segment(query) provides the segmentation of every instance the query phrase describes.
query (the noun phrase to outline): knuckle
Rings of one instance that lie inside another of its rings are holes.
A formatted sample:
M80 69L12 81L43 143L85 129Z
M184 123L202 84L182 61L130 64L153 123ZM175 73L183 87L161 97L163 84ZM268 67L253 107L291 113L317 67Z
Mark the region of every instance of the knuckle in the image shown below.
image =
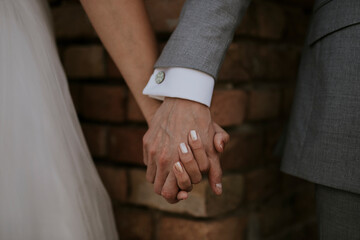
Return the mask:
M188 154L185 156L181 156L181 161L185 163L188 163L195 160L194 159L192 156L193 155Z
M189 188L191 185L190 181L188 180L190 179L182 179L179 181L179 185L182 186L182 190L184 188Z
M196 141L192 143L191 142L190 146L192 149L193 150L199 150L203 149L203 145L200 141Z
M163 195L161 193L161 189L160 189L156 187L154 187L154 192L158 195Z
M199 174L195 176L194 176L192 180L192 182L193 184L197 184L201 182L202 178L202 176L203 175Z
M149 156L154 156L156 153L156 147L152 146L149 146L148 149L148 153L151 155Z
M168 155L166 150L162 151L158 156L158 167L163 168L168 168L169 164L170 164L171 158L169 154Z
M201 163L199 167L200 171L200 172L205 173L209 171L210 166L208 162L204 162L202 163Z
M148 136L149 135L145 134L142 139L143 145L143 146L147 146L149 142L148 140Z
M168 158L162 156L162 157L159 158L158 163L158 167L162 169L167 167L169 162Z

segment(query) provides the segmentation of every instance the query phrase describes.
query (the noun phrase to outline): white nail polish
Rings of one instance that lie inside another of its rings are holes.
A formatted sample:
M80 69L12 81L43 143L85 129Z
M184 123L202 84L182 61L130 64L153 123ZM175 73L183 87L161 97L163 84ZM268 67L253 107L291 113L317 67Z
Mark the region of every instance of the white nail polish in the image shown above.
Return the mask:
M220 183L216 184L215 183L216 188L219 188L217 189L222 190L222 184Z
M181 143L180 146L181 152L185 154L188 153L188 150L185 144L186 143Z
M181 162L176 162L175 165L175 167L179 172L183 172L183 169L180 163Z
M197 134L195 130L191 130L190 132L192 140L195 141L197 140Z

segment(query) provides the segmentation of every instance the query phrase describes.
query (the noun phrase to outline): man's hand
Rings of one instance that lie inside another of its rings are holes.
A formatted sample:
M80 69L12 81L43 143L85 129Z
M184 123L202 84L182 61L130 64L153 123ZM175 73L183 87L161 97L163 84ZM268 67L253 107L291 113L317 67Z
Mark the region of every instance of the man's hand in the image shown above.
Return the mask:
M188 138L188 134L191 130L195 130L202 142L203 148L206 154L204 154L200 151L192 153L200 171L206 173L210 170L209 174L210 184L213 190L217 194L221 194L221 170L218 156L214 146L214 141L215 131L209 108L206 106L192 101L174 98L166 98L154 116L149 126L149 129L145 135L143 140L144 154L144 161L147 166L147 172L146 177L148 181L154 183L154 189L157 194L161 194L168 202L173 203L178 201L176 197L179 191L174 173L172 170L173 165L180 160L178 150L180 143L189 144Z

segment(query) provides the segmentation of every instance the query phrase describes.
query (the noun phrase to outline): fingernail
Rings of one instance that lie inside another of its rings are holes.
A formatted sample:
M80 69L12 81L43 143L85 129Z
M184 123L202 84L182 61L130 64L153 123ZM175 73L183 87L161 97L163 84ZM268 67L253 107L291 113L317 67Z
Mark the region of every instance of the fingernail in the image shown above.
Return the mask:
M220 144L220 149L223 150L223 143Z
M195 130L191 130L190 132L191 136L191 139L194 141L198 140L197 139L197 134Z
M181 162L176 162L175 164L175 168L180 172L182 173L183 171L183 169L180 163Z
M182 143L180 144L181 152L185 154L188 153L188 150L185 144L186 143Z
M219 191L220 194L222 191L222 184L220 183L214 185L216 186L216 187Z

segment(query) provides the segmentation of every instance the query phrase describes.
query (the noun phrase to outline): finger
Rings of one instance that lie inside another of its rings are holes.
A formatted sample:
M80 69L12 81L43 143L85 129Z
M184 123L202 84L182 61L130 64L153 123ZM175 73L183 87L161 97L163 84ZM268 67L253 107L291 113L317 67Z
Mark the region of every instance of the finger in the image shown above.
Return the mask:
M189 144L191 148L194 158L195 158L201 172L206 173L209 169L209 160L207 156L201 140L199 136L195 130L191 130L188 137Z
M214 139L214 145L216 150L220 153L221 153L224 151L225 145L229 142L230 138L229 134L218 125L219 124L214 123L213 125L214 125L215 134Z
M184 191L179 191L177 195L177 199L180 200L186 200L187 199L189 195L188 192Z
M173 167L173 169L177 182L177 184L180 189L188 192L192 190L192 186L190 178L188 174L185 170L183 166L180 162L176 162Z
M167 201L168 202L172 204L178 202L177 195L179 191L174 173L171 171L168 176L166 180L162 189L161 194Z
M154 182L154 192L160 195L162 195L162 190L167 179L169 175L169 171L165 171L167 170L161 168L158 166L156 166L156 174Z
M179 146L178 150L180 159L186 171L188 176L190 177L191 183L196 184L200 182L202 177L199 167L196 161L195 160L193 155L189 147L185 143L181 143ZM185 189L180 187L180 185L179 184L180 189L186 190Z
M148 164L147 153L145 145L143 145L143 161L146 167Z
M155 183L154 182L156 175L156 162L154 160L153 156L150 154L145 150L144 156L146 153L148 161L147 162L146 180L151 183Z
M210 167L208 177L209 183L211 187L211 188L216 195L221 195L222 193L222 171L220 163L219 158L214 158L210 160Z
M225 133L219 132L221 133L216 133L214 137L214 142L215 150L216 148L217 152L222 153L224 151L225 145L229 140L227 139L229 139L229 135L226 133Z
M156 167L155 162L150 161L148 164L146 172L146 180L151 183L154 183L155 178L156 174Z

